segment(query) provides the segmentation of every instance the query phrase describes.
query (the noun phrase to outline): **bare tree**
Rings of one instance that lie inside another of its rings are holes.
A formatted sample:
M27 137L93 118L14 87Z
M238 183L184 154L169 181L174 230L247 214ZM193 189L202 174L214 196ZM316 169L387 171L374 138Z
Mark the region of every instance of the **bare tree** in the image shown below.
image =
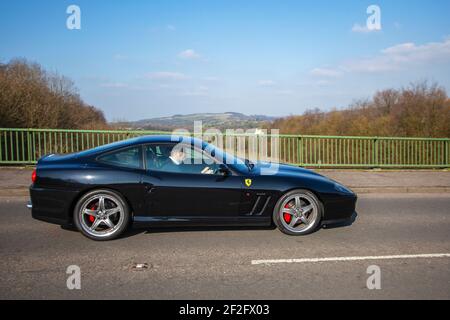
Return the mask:
M72 128L76 129L91 128L108 128L103 112L94 107L86 105L81 99L73 82L69 79L56 73L48 73L38 64L29 62L23 59L15 59L6 64L0 64L0 127L16 127L21 128L25 127L40 128Z
M280 128L282 133L301 134L342 135L371 136L443 137L450 137L450 100L444 88L435 83L431 84L424 82L414 83L407 87L399 90L389 89L377 92L371 99L356 101L347 109L324 112L317 110L309 110L300 116L292 116L276 121L269 126L275 128Z

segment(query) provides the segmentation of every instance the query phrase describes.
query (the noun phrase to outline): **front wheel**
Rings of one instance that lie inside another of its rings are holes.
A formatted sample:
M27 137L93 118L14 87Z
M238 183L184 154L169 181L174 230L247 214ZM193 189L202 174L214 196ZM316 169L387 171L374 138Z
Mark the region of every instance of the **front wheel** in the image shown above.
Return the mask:
M78 230L87 237L94 240L101 241L111 240L118 237L124 232L128 225L130 217L128 206L120 194L109 190L95 190L84 195L77 203L74 210L74 222Z
M274 224L284 233L290 235L306 235L316 230L322 218L322 207L319 200L317 198L313 193L307 190L294 190L282 196L277 203L274 210L273 216Z

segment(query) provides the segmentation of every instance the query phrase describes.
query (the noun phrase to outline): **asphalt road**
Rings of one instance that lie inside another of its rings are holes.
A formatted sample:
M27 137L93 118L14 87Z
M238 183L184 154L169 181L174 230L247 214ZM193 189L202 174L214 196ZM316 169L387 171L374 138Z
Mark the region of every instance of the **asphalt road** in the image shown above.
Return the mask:
M104 243L90 241L77 232L64 230L57 226L33 220L24 205L26 198L0 198L0 299L43 299L47 298L64 299L76 298L89 299L115 298L176 299L433 299L450 299L450 258L387 259L337 262L314 262L252 265L252 260L372 256L450 253L450 194L367 194L360 197L357 210L359 215L354 224L346 227L322 229L307 237L288 237L274 229L156 229L131 232L121 239ZM81 269L81 290L68 290L66 268L70 265L78 265ZM369 290L366 286L369 265L378 265L381 271L381 290ZM135 263L148 263L148 269L139 272L132 268Z

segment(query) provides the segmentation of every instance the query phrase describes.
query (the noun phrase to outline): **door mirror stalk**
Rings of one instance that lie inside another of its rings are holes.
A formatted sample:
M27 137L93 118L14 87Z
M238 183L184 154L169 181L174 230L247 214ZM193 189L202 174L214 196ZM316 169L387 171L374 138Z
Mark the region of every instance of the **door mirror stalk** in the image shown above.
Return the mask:
M230 175L231 173L228 167L224 164L220 164L218 170L217 170L219 174L220 174L224 176Z

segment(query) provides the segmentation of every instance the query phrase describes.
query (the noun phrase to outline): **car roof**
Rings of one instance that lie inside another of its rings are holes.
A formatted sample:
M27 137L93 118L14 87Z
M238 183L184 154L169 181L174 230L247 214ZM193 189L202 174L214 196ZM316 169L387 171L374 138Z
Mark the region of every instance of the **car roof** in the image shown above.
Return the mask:
M147 136L142 136L120 141L100 146L95 148L82 151L76 154L76 158L96 156L100 154L128 147L149 143L181 143L201 145L202 147L206 144L202 140L194 138L188 136L168 135L151 135Z
M150 135L146 136L143 136L139 137L129 145L134 144L132 145L151 143L182 143L196 145L204 147L207 143L201 139L195 138L189 136L169 135Z
M156 142L177 142L175 143L184 142L191 142L195 140L201 141L202 140L191 138L193 137L174 135L149 135L145 136L141 136L137 138L135 144L149 143Z

